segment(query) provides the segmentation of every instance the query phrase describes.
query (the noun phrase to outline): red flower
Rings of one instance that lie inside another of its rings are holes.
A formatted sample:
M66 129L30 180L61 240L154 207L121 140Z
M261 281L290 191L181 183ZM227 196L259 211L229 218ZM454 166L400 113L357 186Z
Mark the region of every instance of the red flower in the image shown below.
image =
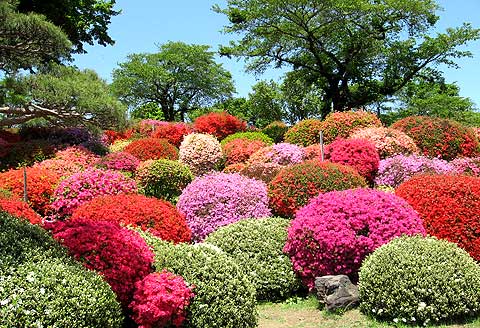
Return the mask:
M178 159L178 149L173 145L169 143L166 139L149 138L145 138L134 141L125 147L124 151L138 158L139 160L144 161L151 159L169 159L174 160Z
M242 131L245 131L247 127L245 122L242 121L238 118L225 112L213 112L201 116L196 119L194 123L194 128L197 132L210 134L216 137L220 140L231 134Z

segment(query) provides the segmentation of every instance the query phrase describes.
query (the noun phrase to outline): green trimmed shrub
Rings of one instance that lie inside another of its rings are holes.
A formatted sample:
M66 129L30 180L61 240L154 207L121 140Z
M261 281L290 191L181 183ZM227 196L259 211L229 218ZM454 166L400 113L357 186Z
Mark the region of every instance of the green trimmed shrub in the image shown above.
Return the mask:
M210 243L217 246L230 255L245 272L249 279L256 288L258 300L263 300L274 301L285 299L300 288L300 283L296 277L291 264L289 257L282 252L287 239L287 231L290 221L283 218L264 218L262 219L252 219L242 220L230 225L225 226L216 231L208 236L205 242Z
M304 147L319 143L319 134L322 129L323 125L322 121L318 119L307 119L299 122L293 126L285 133L284 138L285 142L299 145Z
M221 142L222 147L229 142L236 139L241 139L256 140L264 142L267 146L268 146L273 144L273 140L267 135L261 132L256 132L252 131L250 132L239 132L232 134L228 136L224 139Z
M280 143L284 141L284 136L286 132L287 132L289 128L284 122L280 121L274 121L269 124L260 131L265 134L271 138L274 142L275 143Z
M382 320L419 325L434 324L456 320L462 320L480 315L480 266L463 250L453 243L432 237L424 238L420 236L410 237L404 236L393 240L389 243L382 246L365 259L361 268L359 278L360 308L362 312Z

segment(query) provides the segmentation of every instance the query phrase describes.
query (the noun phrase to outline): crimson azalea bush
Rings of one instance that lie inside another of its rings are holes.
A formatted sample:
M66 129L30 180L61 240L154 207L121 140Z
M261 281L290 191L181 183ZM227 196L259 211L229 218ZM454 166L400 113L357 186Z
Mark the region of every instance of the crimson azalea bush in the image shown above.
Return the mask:
M193 124L194 130L201 133L210 134L216 137L220 140L223 139L229 135L238 132L246 130L247 126L245 122L236 117L225 112L212 112L201 116L196 119Z
M179 158L180 162L188 166L194 175L197 176L214 171L223 161L223 154L221 146L218 140L212 135L196 133L192 133L184 137L184 139L180 145Z
M319 143L319 134L322 129L323 124L321 120L315 119L308 119L299 122L286 131L284 138L285 142L299 145L304 147L315 144Z
M76 208L73 212L71 220L86 219L94 221L104 221L115 222L125 226L130 225L134 227L139 227L143 230L147 231L164 240L176 242L189 242L191 239L191 233L184 216L180 214L174 206L169 202L158 199L136 194L130 194L128 195L120 194L118 195L110 195L98 196Z
M141 328L172 327L181 327L186 317L186 309L190 302L190 299L195 296L191 288L189 288L181 276L176 275L165 270L164 271L150 274L143 279L135 284L135 290L132 301L129 306L133 313L132 317L137 325Z
M135 156L129 153L125 152L114 152L116 153L111 153L98 160L96 164L98 167L103 168L133 173L135 172L140 162Z
M286 132L287 132L289 128L284 122L280 121L274 121L269 124L261 130L262 132L263 133L270 137L274 142L275 143L280 143L284 141L284 136Z
M7 198L0 197L0 211L4 211L15 217L22 218L27 220L33 224L41 224L43 220L28 204L20 200L12 198L7 199Z
M480 261L480 208L480 178L460 175L425 175L414 177L400 185L396 190L396 194L406 200L421 216L428 234L453 242L468 252L475 260Z
M317 160L312 160L282 169L270 183L268 187L268 193L270 201L270 206L277 215L284 217L293 217L296 211L308 203L310 199L322 193L337 190L341 190L362 187L366 187L366 181L356 170L351 167L329 162L321 162Z
M178 159L178 149L173 145L169 143L167 139L147 138L139 139L132 142L125 147L122 151L129 153L137 158L142 161L153 159L169 159L174 160Z
M236 174L219 173L215 173L197 178L184 189L177 204L179 211L185 214L187 222L191 229L194 241L202 241L206 236L220 227L247 218L256 218L267 217L271 215L268 205L267 191L265 183Z
M62 181L54 191L54 201L51 206L59 216L68 216L72 214L74 209L97 196L108 195L136 193L137 187L135 181L126 177L120 173L114 171L91 168L83 172L77 173Z
M271 146L262 148L250 156L247 164L262 163L272 163L285 166L290 165L301 163L304 159L305 155L303 148L299 146L293 144L287 143L281 143Z
M349 276L352 280L357 281L359 269L363 260L378 247L388 242L395 237L403 235L425 234L421 219L408 203L401 198L392 194L376 190L362 188L353 190L335 191L322 194L311 200L309 204L298 211L288 230L288 238L284 250L290 256L294 269L303 282L311 291L314 287L315 277L344 274Z
M324 142L328 144L332 142L337 138L348 138L351 133L356 129L368 127L381 127L382 123L375 114L363 111L331 112L322 123L322 129L324 137Z
M390 127L403 131L413 139L419 148L421 153L426 156L433 157L439 157L446 160L451 160L460 156L471 157L480 154L480 145L479 140L472 128L468 128L453 120L432 117L420 116L410 116L396 122Z
M134 130L132 129L127 129L129 130L121 131L107 130L103 131L103 134L101 140L105 142L105 144L110 145L114 143L115 141L120 140L125 140L130 138L133 136Z
M157 126L151 136L154 138L163 138L168 140L169 142L177 147L179 147L185 136L193 132L193 129L188 125L184 123L175 123L169 122L168 124Z
M374 144L367 140L361 139L338 139L325 147L325 159L331 162L351 166L357 170L367 181L372 183L379 166L380 158Z
M241 139L234 139L228 142L223 145L223 150L225 154L226 158L226 165L238 163L246 162L252 154L256 152L260 149L265 147L266 145L263 141L257 140L252 140L240 138Z
M93 221L86 219L59 221L45 224L46 228L52 232L54 238L67 248L70 255L83 264L88 269L97 271L103 276L117 296L120 303L126 308L130 304L135 288L135 283L141 280L152 271L153 253L137 232L121 227L118 223L101 221Z

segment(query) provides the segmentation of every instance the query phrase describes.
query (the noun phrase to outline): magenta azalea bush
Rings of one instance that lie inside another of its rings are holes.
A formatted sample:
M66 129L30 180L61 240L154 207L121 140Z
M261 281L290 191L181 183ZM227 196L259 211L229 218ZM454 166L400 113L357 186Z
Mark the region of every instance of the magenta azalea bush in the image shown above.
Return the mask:
M134 173L140 163L140 162L136 157L126 152L116 152L107 155L99 160L97 163L97 166L108 169L129 172Z
M187 223L192 231L192 236L195 241L201 241L210 233L220 227L243 219L269 217L271 213L268 207L267 187L265 183L257 180L248 178L236 173L215 173L197 178L184 189L177 204L177 208L186 215Z
M292 165L301 163L305 158L305 152L303 148L299 146L293 144L287 143L280 143L272 146L262 148L250 156L250 158L248 161L249 164L258 163L272 163L280 165Z
M457 173L453 166L444 160L435 158L433 159L418 155L411 155L407 156L399 154L400 155L393 156L380 161L379 167L375 181L376 186L386 186L395 188L405 181L416 175L423 174L442 174Z
M197 176L211 172L223 161L223 152L219 141L212 135L196 133L192 133L184 137L179 149L179 161L188 166L194 175Z
M349 275L355 282L358 278L358 271L363 260L378 247L388 242L395 237L403 235L425 234L422 222L418 215L406 201L395 195L372 189L356 189L354 190L334 191L320 195L312 200L309 204L298 211L289 228L287 241L284 250L290 256L294 269L305 285L311 290L314 286L315 277L342 274Z
M127 178L123 174L114 171L91 168L83 172L77 173L61 182L54 192L54 201L51 206L60 216L68 216L72 214L74 209L97 196L108 195L135 193L137 192L137 186L134 180Z
M480 177L480 157L475 157L471 158L469 157L465 157L463 158L457 158L450 162L450 164L455 172L455 173L474 176L476 177Z

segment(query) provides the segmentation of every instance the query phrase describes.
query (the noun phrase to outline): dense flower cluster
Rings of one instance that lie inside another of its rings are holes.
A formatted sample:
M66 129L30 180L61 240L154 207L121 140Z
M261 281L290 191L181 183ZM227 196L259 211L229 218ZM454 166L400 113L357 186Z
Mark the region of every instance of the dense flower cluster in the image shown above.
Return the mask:
M192 230L193 239L196 241L201 241L210 233L214 231L219 227L248 218L257 218L270 216L270 211L268 207L267 189L265 183L236 174L216 173L197 178L183 190L178 202L177 206L180 211L186 215L187 222Z
M186 317L186 309L190 302L190 300L194 295L181 276L174 275L173 273L166 271L152 273L146 276L143 280L139 281L135 284L135 291L133 296L133 300L129 306L133 313L133 318L139 328L174 327L181 327Z
M349 189L366 186L366 181L355 169L343 165L315 160L306 161L306 162L282 169L274 179L270 182L268 190L270 201L270 206L275 213L283 217L292 217L298 209L307 204L309 200L321 193L337 190Z
M477 177L480 177L480 157L468 158L470 157L464 157L462 158L458 158L450 162L450 164L453 168L454 173L469 175Z
M216 137L220 140L223 139L229 135L238 132L246 130L247 126L245 122L236 117L225 112L213 112L206 114L199 117L194 121L194 127L195 131L202 133L210 134Z
M125 147L123 151L129 153L137 158L142 161L153 159L169 159L174 160L178 159L178 149L173 145L169 143L167 139L147 138L139 139L132 142Z
M302 147L293 144L287 143L281 143L271 146L262 148L250 156L248 162L249 164L258 163L272 163L280 165L291 165L301 163L305 157L305 153Z
M356 169L367 181L372 183L379 166L380 158L374 144L367 140L363 139L337 139L325 148L325 159L331 162L345 165L349 165Z
M273 144L273 140L268 136L265 134L261 132L255 131L248 131L246 132L238 132L230 135L223 139L221 142L222 147L225 147L226 144L236 139L245 139L253 141L253 140L257 141L261 141L266 145L264 146L269 146Z
M22 218L27 220L33 224L41 224L43 220L28 204L20 200L13 198L6 198L0 197L0 211L4 211L16 217Z
M188 125L184 123L173 123L169 122L168 124L157 126L152 134L152 137L157 138L163 138L168 140L169 142L177 147L179 147L185 136L193 132L193 129Z
M136 194L132 194L126 195L121 194L117 195L108 195L96 197L75 209L71 218L72 220L81 219L86 219L94 221L106 221L118 223L125 226L130 225L134 227L140 227L142 230L149 231L156 236L164 240L176 242L187 242L191 240L191 233L188 227L184 216L180 214L174 206L168 202L158 199Z
M401 198L389 193L371 189L356 189L354 190L334 191L320 195L312 200L309 204L298 211L290 226L288 233L288 239L284 249L290 256L294 269L307 287L311 290L314 286L315 277L326 275L346 274L356 281L359 268L364 258L380 246L388 242L394 237L404 235L425 234L422 222L417 213Z
M441 174L454 173L455 171L453 167L447 161L435 158L431 159L423 156L415 155L406 156L400 154L380 161L378 172L374 182L378 186L383 186L396 187L405 181L416 175L427 174Z
M106 195L125 194L134 193L138 190L135 181L126 177L120 173L114 171L97 169L92 168L85 171L75 174L61 182L55 190L54 194L55 200L51 206L60 216L66 216L71 215L74 209L97 196Z
M433 176L426 175L415 177L401 184L396 190L396 194L405 199L420 215L423 221L428 234L454 242L469 253L475 260L480 261L480 219L480 178L459 175L457 176L441 175Z
M284 166L274 163L249 163L240 169L239 173L250 178L252 178L263 181L268 184L284 167Z
M275 143L280 143L284 141L284 136L286 132L287 132L289 128L284 122L280 121L274 121L269 124L261 130L262 132L271 138L274 142Z
M99 272L111 286L121 304L126 308L130 302L132 298L136 282L142 279L152 271L153 253L137 232L124 228L113 222L96 222L85 219L75 220L61 221L45 224L46 228L52 231L54 238L66 247L71 255L89 269Z
M193 133L184 137L184 139L180 145L179 158L180 162L188 166L194 175L198 176L215 170L215 168L223 161L223 154L221 146L218 140L214 136L206 134Z
M337 138L348 138L351 133L356 129L368 127L380 127L382 126L381 122L375 114L363 111L348 111L344 112L333 112L328 115L322 123L322 129L324 136L324 143L332 143Z
M53 171L63 178L63 177L67 177L91 167L98 161L99 157L82 146L71 146L63 150L57 151L54 158L45 160L34 165L34 167L42 168Z
M169 122L152 119L144 119L139 122L137 126L137 130L141 135L146 136L150 136L154 132L156 128L170 124L168 123Z
M266 145L263 141L257 140L252 140L240 138L231 140L223 145L223 150L225 154L226 158L226 165L245 162L249 159L252 154L256 152L260 149L265 147Z
M314 144L304 148L305 156L305 160L321 160L322 158L322 154L321 145L319 144ZM325 145L324 147L324 157L325 155Z
M322 131L323 124L320 120L316 119L308 119L299 122L293 126L285 133L284 138L285 142L296 144L302 146L307 146L319 143L319 136L321 129Z
M124 150L129 144L133 142L133 140L118 140L116 141L108 147L109 151L112 152L119 152Z
M140 163L140 162L137 158L129 153L125 152L116 152L107 155L99 160L97 162L97 166L108 169L129 172L134 173Z
M350 139L365 139L371 141L375 146L379 154L381 159L398 154L402 154L406 155L418 153L418 148L413 139L403 132L392 128L382 127L371 127L369 128L364 128L353 131L350 135Z
M133 136L134 130L132 129L128 129L128 130L120 132L119 131L107 130L104 131L101 140L105 142L105 144L110 145L119 140L125 140L130 138Z
M475 133L472 129L463 126L458 122L446 119L422 116L411 116L398 121L392 125L393 128L401 130L411 137L415 142L423 155L431 157L440 157L446 160L451 160L457 157L465 156L470 157L480 154L480 145L479 140Z

